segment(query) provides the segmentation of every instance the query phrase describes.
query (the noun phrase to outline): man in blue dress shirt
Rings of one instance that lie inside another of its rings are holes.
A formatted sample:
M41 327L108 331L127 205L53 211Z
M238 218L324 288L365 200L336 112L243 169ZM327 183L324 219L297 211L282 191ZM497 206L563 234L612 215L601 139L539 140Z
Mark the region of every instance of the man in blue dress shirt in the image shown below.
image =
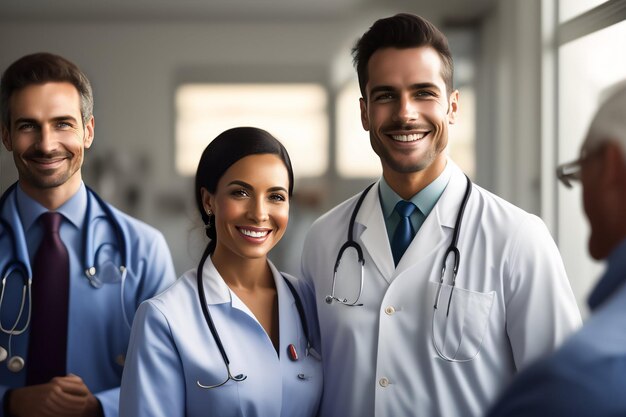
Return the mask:
M622 84L599 109L592 122L578 160L559 167L558 178L570 188L572 181L582 181L584 209L591 227L588 249L593 258L607 261L606 271L589 296L588 303L594 313L584 326L550 357L535 364L515 380L492 410L489 416L626 416L626 255L626 85Z
M93 97L89 81L78 67L62 57L45 53L23 56L6 69L0 82L0 99L2 142L13 157L18 173L18 182L3 194L0 207L0 267L3 277L0 304L0 417L77 416L117 416L121 378L133 315L140 302L160 292L176 279L170 252L162 234L153 228L119 211L103 201L83 183L81 173L85 152L92 144L94 136ZM42 266L38 249L51 236L60 236L62 263L50 255ZM49 316L61 317L56 322L61 331L50 335ZM57 263L65 265L60 269L66 273L52 273ZM48 292L44 287L62 295L62 302ZM57 226L48 227L46 219L54 217ZM57 360L50 359L53 350L58 353ZM48 302L55 307L47 310Z

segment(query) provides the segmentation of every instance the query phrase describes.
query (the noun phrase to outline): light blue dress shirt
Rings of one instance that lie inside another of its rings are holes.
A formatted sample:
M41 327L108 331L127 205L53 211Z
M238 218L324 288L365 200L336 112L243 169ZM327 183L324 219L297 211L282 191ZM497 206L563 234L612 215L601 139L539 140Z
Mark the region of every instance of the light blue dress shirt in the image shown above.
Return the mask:
M440 175L432 182L419 192L413 196L410 200L418 209L413 212L409 219L416 235L421 227L421 226L432 210L443 193L451 177L451 173L447 163L446 166ZM391 242L395 231L400 221L400 216L394 209L397 203L403 199L391 188L382 176L379 185L380 201L385 221L389 242Z
M203 281L208 308L229 359L232 375L244 374L248 378L240 382L229 381L223 386L211 389L202 389L197 384L212 385L225 381L227 374L226 367L201 310L196 279L196 270L187 271L169 290L140 305L134 324L122 384L120 415L127 417L196 417L213 415L223 417L311 417L316 416L322 389L322 367L318 355L305 355L307 342L293 296L280 274L270 262L278 297L280 344L278 354L268 335L253 314L235 293L230 290L208 257L203 268ZM302 281L286 276L294 285L304 304L309 329L318 328L314 311L308 309L315 304ZM291 360L287 352L289 344L294 344L299 356L297 361Z
M490 412L489 417L520 416L548 416L552 417L569 416L626 416L626 310L626 239L609 256L607 270L590 295L589 302L593 314L579 331L566 341L561 348L548 358L538 362L519 375Z
M82 183L79 191L56 211L64 215L59 234L68 250L70 261L70 288L67 357L67 372L80 376L93 394L100 400L106 417L118 416L119 390L130 330L122 310L122 302L131 322L136 309L142 301L160 292L175 281L175 273L170 253L162 234L153 228L109 206L117 219L126 237L126 244L130 249L122 300L121 276L118 269L120 258L116 235L103 210ZM0 214L11 226L16 236L13 243L8 232L0 227L0 271L17 256L25 263L30 275L30 263L35 254L43 233L38 217L48 210L23 192L18 186L7 198ZM22 275L14 273L8 278L0 314L0 319L4 328L11 328L19 314L23 286ZM99 290L91 286L84 272L83 229L86 220L93 237L92 245L100 279L105 283ZM7 389L23 387L25 383L26 368L16 373L8 371L6 363L0 363L0 417L5 417L3 400ZM10 339L11 354L27 359L29 330L14 336ZM0 331L0 346L8 350L9 335ZM25 311L17 327L21 328L28 318ZM18 250L18 255L13 250L14 244ZM88 200L91 211L87 210Z

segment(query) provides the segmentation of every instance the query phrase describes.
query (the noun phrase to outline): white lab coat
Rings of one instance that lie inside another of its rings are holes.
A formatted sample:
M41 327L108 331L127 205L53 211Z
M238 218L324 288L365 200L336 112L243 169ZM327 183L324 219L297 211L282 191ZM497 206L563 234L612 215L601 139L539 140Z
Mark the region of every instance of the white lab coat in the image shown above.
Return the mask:
M213 385L224 381L228 372L201 310L195 270L188 271L169 289L156 297L141 304L134 320L130 344L124 369L120 399L120 417L182 417L209 416L230 417L311 417L316 414L322 389L322 368L319 357L305 354L307 341L292 293L275 267L270 263L278 293L280 338L280 357L265 331L245 304L228 287L208 257L203 268L203 282L208 306L214 323L230 361L232 375L245 374L248 378L241 382L228 381L224 386L212 389L202 389L196 384ZM297 290L306 310L307 301L303 283L290 276L286 276ZM287 352L289 344L295 344L299 359L292 362ZM307 326L313 330L315 318Z
M346 241L349 220L358 196L351 198L317 220L306 237L303 255L303 276L314 289L320 324L324 362L325 383L320 415L325 417L410 416L477 416L483 413L518 369L552 350L580 324L581 319L557 248L542 221L475 185L466 208L459 239L460 265L448 323L438 320L435 331L439 341L446 341L438 345L447 355L461 358L477 356L467 363L450 363L439 358L433 346L433 307L444 255L450 243L458 211L467 182L460 169L449 159L452 174L448 186L395 269L376 185L366 197L356 219L354 235L364 251L365 265L362 306L348 307L335 302L329 306L323 299L331 293L333 269L340 246ZM358 292L359 268L353 252L345 255L337 275L336 295L353 300ZM451 286L445 284L441 297L444 315ZM445 281L450 283L452 256Z

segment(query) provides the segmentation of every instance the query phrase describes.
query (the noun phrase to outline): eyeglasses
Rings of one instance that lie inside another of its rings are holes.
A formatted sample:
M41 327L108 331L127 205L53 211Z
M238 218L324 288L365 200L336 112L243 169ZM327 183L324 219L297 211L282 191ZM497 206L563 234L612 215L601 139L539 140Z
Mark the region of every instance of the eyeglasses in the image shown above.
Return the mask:
M582 164L588 160L590 156L597 154L605 148L602 145L590 151L589 149L583 149L580 156L577 160L567 163L562 164L557 167L556 173L557 179L563 183L568 188L572 188L574 183L581 181Z
M562 182L567 188L572 188L574 182L580 181L581 177L581 167L582 163L586 157L586 155L582 155L579 159L568 163L562 164L557 167L556 174L558 180Z

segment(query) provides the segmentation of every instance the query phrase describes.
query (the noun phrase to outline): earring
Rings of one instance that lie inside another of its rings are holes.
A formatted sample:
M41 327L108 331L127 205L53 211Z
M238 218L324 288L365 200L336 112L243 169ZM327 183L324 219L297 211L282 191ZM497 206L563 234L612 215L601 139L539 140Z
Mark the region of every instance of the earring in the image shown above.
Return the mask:
M213 216L213 214L211 210L209 209L207 209L206 213L208 217L207 223L205 225L205 229L209 230L212 226L211 221L211 216Z

